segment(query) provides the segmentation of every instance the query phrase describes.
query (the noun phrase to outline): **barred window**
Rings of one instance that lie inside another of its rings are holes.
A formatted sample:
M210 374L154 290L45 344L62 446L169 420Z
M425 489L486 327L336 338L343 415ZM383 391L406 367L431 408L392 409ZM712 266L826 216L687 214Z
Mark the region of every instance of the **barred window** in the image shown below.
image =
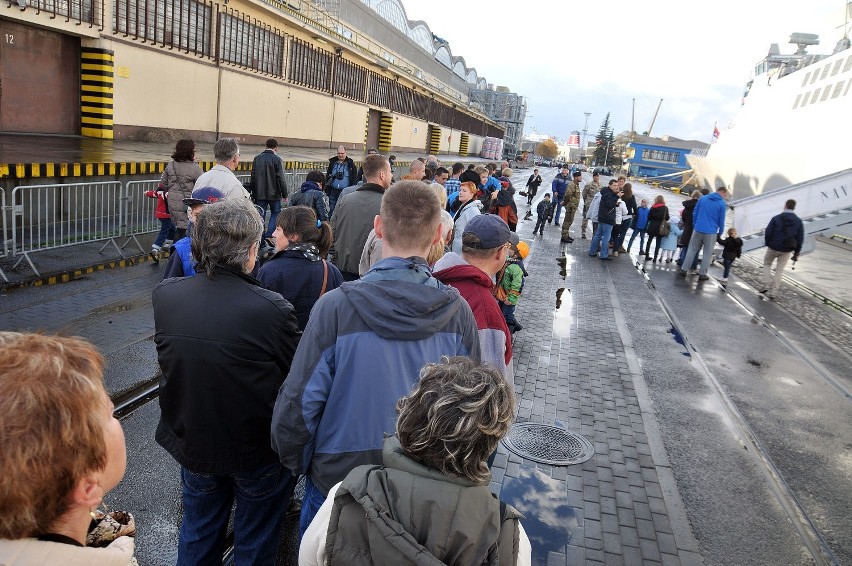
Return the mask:
M221 60L227 62L274 76L283 77L284 36L277 30L248 17L242 16L237 12L223 13L221 19L220 39L221 51Z
M59 16L66 16L66 21L75 20L81 23L85 22L91 24L102 23L103 3L96 5L94 0L29 0L24 6L28 6ZM99 13L96 15L96 8L100 8Z
M313 47L305 42L294 37L290 42L288 69L288 79L296 84L324 92L331 93L332 54L327 51Z
M115 0L113 5L114 13L114 33L122 33L133 38L147 40L195 54L207 56L211 56L212 5L206 0Z
M337 58L335 64L335 81L334 93L360 102L366 102L367 69L342 58Z

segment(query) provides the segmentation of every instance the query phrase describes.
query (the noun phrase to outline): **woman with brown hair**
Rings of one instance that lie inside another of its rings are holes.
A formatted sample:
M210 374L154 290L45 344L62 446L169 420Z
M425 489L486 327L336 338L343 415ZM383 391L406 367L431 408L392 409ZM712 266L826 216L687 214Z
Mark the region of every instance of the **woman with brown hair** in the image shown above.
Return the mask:
M306 206L291 206L283 209L277 218L274 236L276 254L261 266L257 277L267 289L278 292L293 305L300 330L305 330L312 307L323 294L340 286L343 281L342 275L337 267L325 258L333 240L332 230L329 223L318 220L314 210Z
M190 139L181 139L176 143L175 150L172 156L172 160L165 168L160 183L168 195L167 200L172 221L176 228L174 241L179 240L185 236L188 225L188 219L183 199L190 198L196 181L202 174L201 168L195 161L195 142Z
M648 239L646 245L644 261L646 261L650 258L649 254L652 240L656 242L654 250L653 261L656 263L662 238L666 236L668 232L665 234L660 234L660 228L665 223L667 228L670 217L663 195L657 195L655 198L648 215L648 222L647 231Z
M620 200L625 204L627 210L627 214L622 216L622 221L619 230L618 236L612 248L617 252L626 253L626 250L623 246L627 230L631 225L634 217L637 213L637 202L630 183L625 183L622 189L623 193Z
M103 384L103 358L91 344L80 339L0 331L0 471L0 564L11 566L20 564L123 565L135 564L133 538L121 535L134 533L132 517L125 513L104 514L99 512L106 494L120 482L126 468L126 452L123 430L112 414L113 407ZM113 536L107 542L102 524L92 531L93 518L101 519L122 518L122 522L111 522Z

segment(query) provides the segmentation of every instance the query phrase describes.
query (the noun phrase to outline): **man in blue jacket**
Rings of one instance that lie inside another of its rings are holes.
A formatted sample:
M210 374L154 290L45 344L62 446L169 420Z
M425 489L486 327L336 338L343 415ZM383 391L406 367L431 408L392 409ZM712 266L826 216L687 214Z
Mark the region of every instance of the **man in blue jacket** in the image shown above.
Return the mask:
M718 237L722 235L724 231L728 192L724 186L718 188L716 192L704 196L699 199L693 210L693 233L690 239L687 252L682 266L691 266L701 248L702 251L702 259L699 271L699 281L703 281L709 278L707 274L712 260L712 253ZM687 276L687 271L681 268L679 272L681 276ZM695 274L694 270L690 270L689 274Z
M778 291L786 264L791 258L796 262L804 241L804 228L802 220L793 212L796 205L796 200L790 199L786 201L784 211L771 219L765 231L765 241L767 248L763 264L763 287L760 292L774 299ZM771 277L771 264L776 260L775 277Z
M600 260L612 260L609 256L609 243L614 225L616 220L616 209L621 193L617 191L617 180L611 179L606 187L600 191L600 201L598 205L598 211L597 215L598 225L593 236L589 251L589 256L594 257L597 253L600 245Z
M553 202L555 203L554 226L559 226L560 215L563 207L562 202L569 183L571 182L571 178L568 165L563 165L560 172L554 178L552 182Z
M458 292L434 279L424 258L441 237L440 203L433 189L419 181L399 181L386 191L373 227L383 242L382 258L364 276L323 295L314 306L287 379L278 394L272 420L272 444L284 466L297 474L307 474L299 532L304 533L331 488L359 464L381 464L384 434L394 434L396 401L412 389L424 364L439 362L443 356L468 356L477 361L481 358L477 326L471 309Z

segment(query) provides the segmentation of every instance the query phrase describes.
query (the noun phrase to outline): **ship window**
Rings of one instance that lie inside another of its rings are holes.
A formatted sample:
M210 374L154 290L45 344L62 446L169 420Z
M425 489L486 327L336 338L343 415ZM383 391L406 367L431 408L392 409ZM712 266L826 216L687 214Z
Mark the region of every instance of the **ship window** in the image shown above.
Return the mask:
M831 88L830 86L826 86L823 91L823 96L822 94L821 102L826 101L831 93Z
M839 97L842 90L843 89L844 81L840 81L836 85L832 94L832 99Z
M814 92L812 97L810 101L810 104L814 104L819 98L819 97L821 90L820 88L816 88Z
M807 84L808 80L810 77L810 72L807 72L806 75L805 75L801 85L803 87Z
M832 70L831 75L832 77L836 75L839 71L842 64L842 59L841 59L837 61L836 62Z
M798 105L800 101L802 95L800 93L796 98L793 105L793 109L795 109Z
M821 75L821 79L825 79L827 77L831 67L831 64L827 64L824 68L822 73Z
M844 73L852 69L852 55L850 55L847 59L847 60L844 66L843 71Z
M811 84L815 83L819 76L819 72L817 71L813 73L810 83Z

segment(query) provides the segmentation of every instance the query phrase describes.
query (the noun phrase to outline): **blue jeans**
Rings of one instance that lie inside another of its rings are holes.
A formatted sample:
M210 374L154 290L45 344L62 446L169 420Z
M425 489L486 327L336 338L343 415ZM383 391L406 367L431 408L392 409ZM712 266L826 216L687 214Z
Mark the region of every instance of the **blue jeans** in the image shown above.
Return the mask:
M599 222L594 234L589 251L589 256L593 256L597 253L598 245L601 249L600 254L600 259L604 259L608 256L609 250L608 246L611 236L613 225L601 222Z
M299 523L300 541L304 534L311 522L326 499L326 494L323 494L313 483L309 477L305 477L305 493L302 501L301 512Z
M626 233L632 222L632 219L624 219L621 224L618 237L614 244L614 250L617 251L623 246L624 241L626 237Z
M236 564L268 565L274 566L286 508L294 487L292 475L278 463L254 469L227 474L199 474L182 467L181 474L183 493L183 513L178 548L178 564L221 566L229 517L235 499L236 505L234 524L234 554Z
M562 198L560 197L556 204L554 216L554 221L557 225L559 222L561 213L563 208L562 203Z
M268 229L264 236L265 238L269 238L275 230L277 217L281 210L281 199L275 199L273 200L257 200L255 203L265 211L268 205L270 212L268 224Z
M512 331L514 326L517 322L515 316L516 305L511 305L507 303L502 302L498 302L505 320L510 331Z
M723 258L723 267L724 269L723 278L726 279L729 277L731 267L735 260L731 259Z
M159 218L161 225L159 232L153 244L158 247L162 246L166 239L174 240L175 232L175 227L170 218Z
M640 238L640 244L639 249L641 253L644 247L644 242L646 233L646 229L633 229L631 237L628 243L627 250L630 251L632 244L637 236L637 234Z

